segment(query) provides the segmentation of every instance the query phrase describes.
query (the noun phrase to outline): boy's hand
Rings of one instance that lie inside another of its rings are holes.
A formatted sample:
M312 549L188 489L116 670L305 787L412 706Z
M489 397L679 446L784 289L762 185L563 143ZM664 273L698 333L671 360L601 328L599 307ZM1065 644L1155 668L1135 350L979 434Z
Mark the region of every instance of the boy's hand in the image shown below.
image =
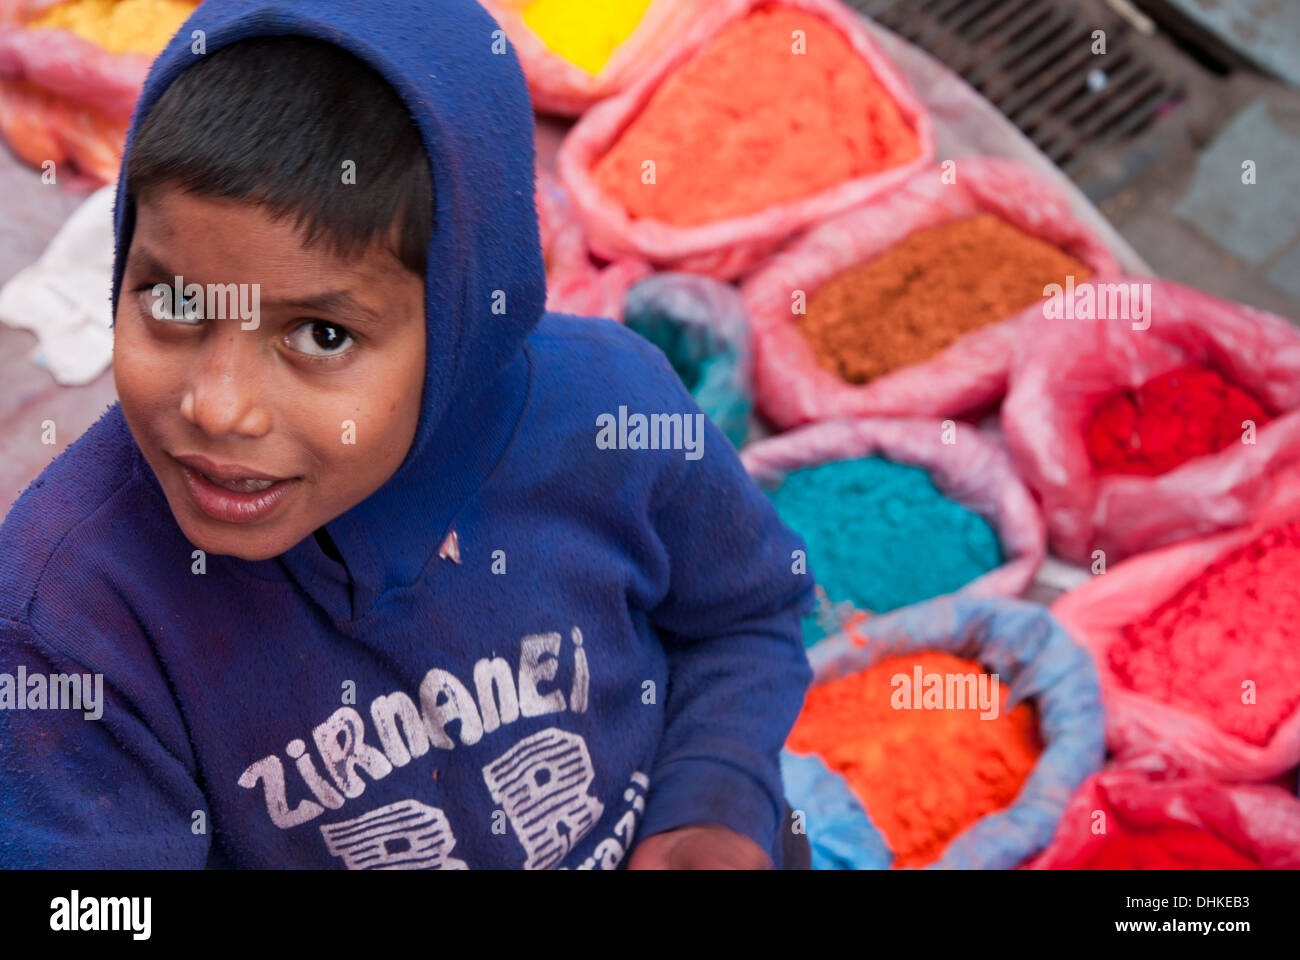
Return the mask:
M698 825L685 827L657 834L647 838L634 848L627 866L629 870L756 869L772 869L773 865L767 854L749 838L724 827L713 825Z

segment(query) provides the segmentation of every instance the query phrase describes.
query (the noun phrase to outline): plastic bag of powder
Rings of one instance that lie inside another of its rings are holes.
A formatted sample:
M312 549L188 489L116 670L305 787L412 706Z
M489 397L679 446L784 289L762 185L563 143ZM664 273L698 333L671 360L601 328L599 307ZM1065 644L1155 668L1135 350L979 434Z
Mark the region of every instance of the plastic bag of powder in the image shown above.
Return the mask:
M535 109L544 112L576 117L598 101L620 93L632 84L648 66L679 38L706 4L705 0L652 0L630 35L617 46L604 66L594 74L548 47L543 38L525 21L524 10L535 0L481 0L482 5L497 21L514 47L524 72Z
M0 133L18 157L37 168L52 160L57 183L81 180L89 186L101 186L116 179L125 142L126 129L152 58L139 53L112 53L64 29L29 28L26 23L44 10L21 0L0 0Z
M1034 578L1046 552L1043 523L1032 497L1021 482L1001 444L968 425L916 419L863 418L828 421L774 436L750 445L741 452L742 463L760 486L770 490L791 470L841 460L873 456L926 469L940 493L985 518L996 530L1005 563L965 585L959 594L1018 596Z
M1103 714L1096 672L1088 656L1042 606L1008 599L954 596L914 605L867 621L852 632L830 637L808 651L816 685L867 669L887 657L943 650L961 658L974 660L1011 687L1007 709L1025 700L1035 701L1044 750L1011 806L986 816L952 838L941 857L929 866L936 869L1011 869L1043 849L1056 832L1062 811L1078 786L1102 765L1105 752ZM820 812L815 805L806 811L810 831ZM789 802L814 803L809 794L797 794Z
M1254 784L1226 784L1203 778L1154 779L1143 769L1109 768L1088 779L1069 802L1052 843L1038 857L1023 866L1027 869L1080 869L1094 866L1112 844L1123 844L1127 835L1159 837L1161 829L1184 827L1203 832L1206 838L1265 869L1300 869L1300 801L1276 785ZM1105 832L1095 831L1098 811L1105 816ZM1219 866L1220 854L1206 866Z
M641 257L661 268L703 273L724 280L734 279L791 235L895 187L932 160L934 149L930 119L900 71L882 54L856 13L835 0L781 0L780 6L807 11L828 22L846 37L853 51L865 61L916 136L920 153L913 161L833 185L810 196L771 206L754 213L696 226L677 226L657 220L633 218L600 188L591 174L592 166L605 155L670 74L692 58L729 25L770 0L715 0L630 89L590 110L565 138L557 157L559 177L572 194L587 227L592 250L607 260L626 253Z
M1041 500L1053 550L1069 560L1091 565L1094 550L1104 551L1107 562L1194 536L1250 522L1269 494L1276 471L1300 457L1300 331L1283 318L1166 281L1143 279L1124 283L1149 285L1149 311L1139 320L1115 287L1101 283L1081 284L1075 290L1075 304L1090 295L1103 317L1079 316L1058 320L1044 320L1041 306L1025 311L1002 417L1003 431L1025 480ZM1168 371L1187 366L1207 366L1255 397L1276 418L1254 431L1254 443L1238 443L1212 455L1197 457L1159 476L1095 475L1085 444L1085 430L1099 399L1122 388L1134 388Z
M1118 272L1116 261L1101 240L1071 213L1068 200L1038 174L1013 161L988 156L954 160L955 182L948 182L939 167L913 172L905 184L864 206L818 226L760 265L744 282L741 289L754 331L756 398L760 412L781 429L835 417L872 415L959 416L997 401L1003 395L1017 337L1012 317L968 332L930 360L896 369L862 384L850 383L821 366L798 325L796 294L802 291L805 303L821 285L846 270L867 263L915 231L989 213L1024 232L1049 242L1102 276Z
M744 444L753 405L750 344L748 323L738 294L732 286L702 276L677 273L661 273L639 283L627 295L624 323L662 349L699 406L738 449Z
M584 316L605 317L622 321L625 298L629 289L652 272L648 264L628 256L602 267L589 256L583 230L566 192L550 174L539 168L536 195L541 242L547 270L547 310Z
M1272 527L1300 519L1300 471L1293 470L1278 478L1273 494L1254 524L1221 534L1193 540L1131 558L1059 598L1051 608L1054 615L1096 662L1107 710L1107 741L1118 761L1143 761L1148 767L1227 780L1267 780L1284 772L1300 763L1300 708L1282 721L1264 746L1257 746L1227 732L1205 717L1132 690L1122 683L1110 666L1108 651L1127 627L1167 601L1223 555L1252 541ZM1259 664L1260 676L1268 676L1268 664Z

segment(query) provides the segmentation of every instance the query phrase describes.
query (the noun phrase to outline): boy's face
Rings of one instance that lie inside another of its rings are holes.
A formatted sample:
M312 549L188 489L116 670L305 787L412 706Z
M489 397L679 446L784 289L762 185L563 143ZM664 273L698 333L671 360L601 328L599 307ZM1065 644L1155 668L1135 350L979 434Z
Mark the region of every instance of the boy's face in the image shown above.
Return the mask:
M206 198L162 187L138 198L136 223L117 306L113 371L125 420L161 484L179 526L193 545L208 552L257 561L279 555L374 492L394 473L410 448L418 422L426 356L423 279L378 245L350 260L337 257L323 243L307 250L291 217L277 222L255 204ZM201 318L185 317L185 306L154 285L175 289L175 278L202 286Z

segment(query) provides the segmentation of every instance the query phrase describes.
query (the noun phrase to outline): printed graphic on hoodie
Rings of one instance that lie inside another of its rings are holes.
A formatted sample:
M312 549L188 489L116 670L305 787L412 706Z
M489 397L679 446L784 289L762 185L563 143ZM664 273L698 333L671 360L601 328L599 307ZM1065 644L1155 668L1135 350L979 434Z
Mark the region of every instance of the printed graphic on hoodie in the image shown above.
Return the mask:
M471 688L448 670L430 668L418 690L419 705L401 690L378 696L369 704L375 743L368 743L365 721L352 707L341 707L311 732L328 778L320 773L303 739L292 739L285 750L314 800L304 799L290 810L284 765L277 755L269 755L248 766L239 779L241 788L261 790L270 822L285 830L305 824L363 795L368 779L379 780L435 749L452 750L458 745L445 728L458 720L460 746L472 746L522 718L587 710L589 673L581 630L574 626L570 635L574 668L568 699L561 690L540 691L557 674L562 635L555 632L525 636L521 641L517 677L503 657L483 658L475 662ZM551 726L519 740L481 768L487 802L504 818L524 851L523 869L555 868L587 835L605 813L605 805L590 791L596 775L588 745L578 734ZM383 806L353 819L319 827L331 855L342 859L349 869L468 869L468 863L452 854L456 846L455 829L445 811L412 798ZM638 771L623 798L635 806L617 822L615 837L606 838L586 866L613 869L629 849L650 780Z

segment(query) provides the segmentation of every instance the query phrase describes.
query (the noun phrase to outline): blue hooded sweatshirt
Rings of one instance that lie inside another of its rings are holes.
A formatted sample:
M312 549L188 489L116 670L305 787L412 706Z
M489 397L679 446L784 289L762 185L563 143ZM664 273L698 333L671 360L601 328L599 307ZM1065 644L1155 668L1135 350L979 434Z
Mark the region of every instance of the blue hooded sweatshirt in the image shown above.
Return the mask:
M161 94L191 62L198 29L209 54L243 37L295 34L331 41L370 64L394 87L419 127L430 160L437 205L426 279L427 363L416 439L399 469L378 491L325 526L345 563L330 560L313 536L266 562L211 555L201 568L116 405L41 474L0 526L0 867L616 868L640 838L694 823L718 823L750 837L779 861L783 802L777 756L810 681L798 620L812 605L812 581L796 553L804 548L745 474L729 443L699 412L659 351L612 321L543 314L546 282L534 206L533 122L523 75L489 16L471 0L208 0L154 63L131 126L131 139ZM703 456L680 449L650 449L635 414L700 416ZM118 195L114 307L135 218L124 164Z

